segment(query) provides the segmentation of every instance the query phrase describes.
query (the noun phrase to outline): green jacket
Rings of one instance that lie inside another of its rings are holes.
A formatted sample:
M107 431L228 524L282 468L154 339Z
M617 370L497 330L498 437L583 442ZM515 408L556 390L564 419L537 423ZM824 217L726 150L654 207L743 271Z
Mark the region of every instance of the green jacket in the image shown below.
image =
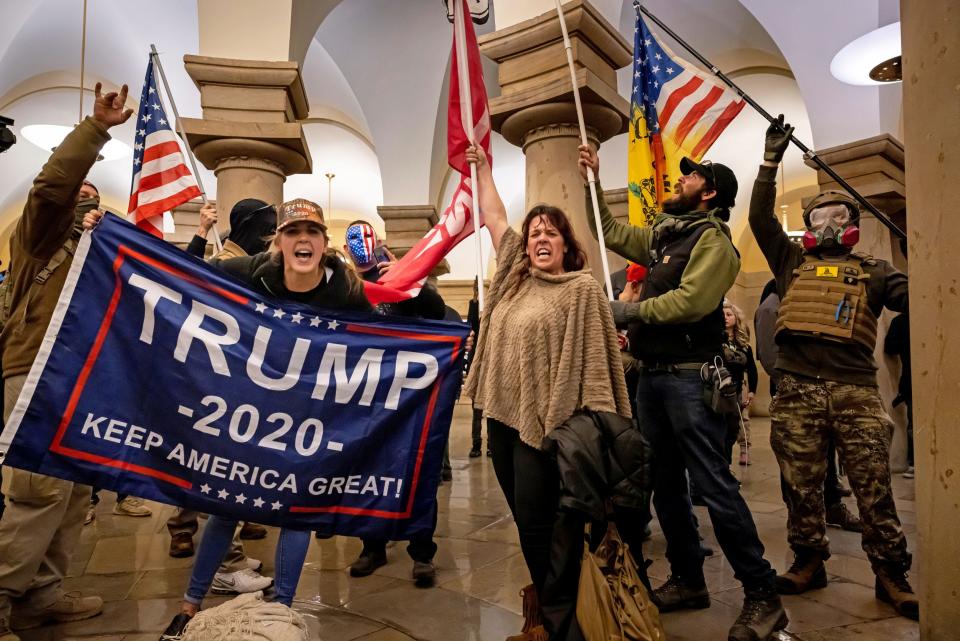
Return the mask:
M73 234L79 237L79 230L75 229L75 206L82 182L96 160L100 150L110 138L105 127L89 116L77 126L54 151L35 180L11 239L11 261L9 274L11 293L11 313L0 336L3 352L2 362L4 378L27 374L38 353L42 340L53 314L72 262L72 256L68 256L42 285L35 283L36 276Z
M693 323L716 309L734 282L740 269L740 259L731 241L725 224L715 217L715 211L704 213L705 217L714 219L720 228L703 234L693 250L678 288L662 295L641 301L635 308L633 319L649 324ZM650 263L654 232L660 224L672 217L661 213L650 227L641 227L617 222L606 205L601 187L598 181L597 191L603 237L608 249L632 261L645 266ZM597 233L589 190L585 190L589 226L595 238Z

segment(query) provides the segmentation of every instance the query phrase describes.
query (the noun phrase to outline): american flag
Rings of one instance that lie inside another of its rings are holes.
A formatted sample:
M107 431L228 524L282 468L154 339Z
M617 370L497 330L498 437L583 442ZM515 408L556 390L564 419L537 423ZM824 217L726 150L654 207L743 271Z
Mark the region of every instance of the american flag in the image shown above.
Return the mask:
M472 189L469 165L465 159L464 153L469 143L467 131L471 125L467 119L464 106L468 85L472 108L474 140L484 149L490 162L491 121L479 50L472 22L464 19L465 50L460 52L455 35L451 63L450 89L448 103L448 161L452 168L461 173L461 180L453 195L451 203L443 213L438 222L376 285L366 284L366 294L371 303L393 302L417 296L430 271L460 242L474 233L476 216L472 210ZM466 56L468 78L460 79L458 71L458 56ZM466 0L457 0L462 8L461 16L469 15Z
M137 226L162 239L162 216L181 204L202 195L196 181L185 164L179 143L165 112L157 88L152 55L149 60L137 115L131 190L128 212L131 219Z
M635 30L631 123L628 147L629 214L632 224L647 225L656 215L663 200L671 194L679 172L679 162L685 155L698 162L746 103L737 94L691 64L679 58L653 35L638 11Z

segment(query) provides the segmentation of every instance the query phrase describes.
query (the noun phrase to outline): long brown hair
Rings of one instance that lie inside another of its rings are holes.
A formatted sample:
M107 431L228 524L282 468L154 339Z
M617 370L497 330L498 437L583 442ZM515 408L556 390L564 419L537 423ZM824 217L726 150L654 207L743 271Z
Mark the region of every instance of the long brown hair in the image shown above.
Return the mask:
M578 271L586 268L588 262L586 254L576 238L568 217L562 209L553 206L540 204L534 206L526 215L521 228L521 241L524 254L523 261L514 268L508 278L507 292L515 291L529 275L531 266L531 261L526 251L531 225L535 219L540 218L548 222L556 228L563 238L566 247L562 264L564 272Z

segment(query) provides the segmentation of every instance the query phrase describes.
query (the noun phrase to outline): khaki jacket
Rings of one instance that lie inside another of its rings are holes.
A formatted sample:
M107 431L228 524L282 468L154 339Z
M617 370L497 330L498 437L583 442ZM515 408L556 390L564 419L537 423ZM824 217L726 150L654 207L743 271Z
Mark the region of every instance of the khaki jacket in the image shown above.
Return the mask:
M11 263L8 277L11 281L11 312L0 338L3 351L2 362L4 378L27 374L38 352L44 335L51 319L72 262L72 256L68 256L42 285L35 282L36 276L73 234L80 235L75 229L75 205L83 180L96 160L100 150L110 138L104 126L88 117L75 128L54 151L34 182L23 211L11 238Z

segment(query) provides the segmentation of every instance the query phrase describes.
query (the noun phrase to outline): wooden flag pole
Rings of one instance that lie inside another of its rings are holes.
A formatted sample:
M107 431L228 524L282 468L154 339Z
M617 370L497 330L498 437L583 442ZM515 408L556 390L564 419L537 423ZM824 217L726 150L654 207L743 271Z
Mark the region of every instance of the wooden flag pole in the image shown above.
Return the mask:
M562 7L561 0L556 0L556 5L563 37L570 74L582 144L588 146L584 117L576 75L576 70L572 52L572 48ZM594 218L600 247L600 253L608 299L613 302L613 291L605 241L600 218L598 198L596 184L596 177L591 167L587 167L588 179Z
M187 156L190 162L194 177L201 192L201 196L204 204L206 206L209 202L199 174L194 156L185 132L160 60L158 52L154 44L151 44L151 56L158 71L179 132L187 151ZM221 252L223 247L217 226L215 224L212 228L214 239L214 245L217 253Z
M465 26L462 0L451 0L454 5L454 25L457 53L457 72L458 76L462 118L466 120L468 139L472 145L476 145L474 120L473 115L468 59L466 48ZM474 227L474 231L477 279L478 283L478 306L481 313L484 308L484 287L483 262L479 218L480 214L479 207L476 163L470 162L472 207L472 220Z

